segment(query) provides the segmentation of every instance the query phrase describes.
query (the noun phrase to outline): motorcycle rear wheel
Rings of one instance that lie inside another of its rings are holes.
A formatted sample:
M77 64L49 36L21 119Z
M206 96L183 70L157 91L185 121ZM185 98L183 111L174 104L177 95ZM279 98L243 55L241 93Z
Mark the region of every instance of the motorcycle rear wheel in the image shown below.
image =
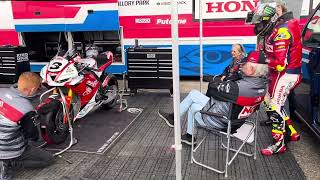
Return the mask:
M109 80L108 87L109 87L108 90L115 91L116 95L116 97L111 101L102 105L102 107L104 110L108 110L111 109L116 106L117 102L119 98L119 89L118 82L116 78L117 77L112 76L114 77L111 77L110 82ZM108 93L107 91L106 93Z
M45 116L46 119L41 122L40 124L41 130L41 134L44 140L49 144L59 144L64 142L68 136L69 134L69 127L68 123L64 123L63 116L63 110L61 102L57 100L54 100L49 103L54 103L53 106L52 111L48 112ZM70 118L74 117L70 113Z

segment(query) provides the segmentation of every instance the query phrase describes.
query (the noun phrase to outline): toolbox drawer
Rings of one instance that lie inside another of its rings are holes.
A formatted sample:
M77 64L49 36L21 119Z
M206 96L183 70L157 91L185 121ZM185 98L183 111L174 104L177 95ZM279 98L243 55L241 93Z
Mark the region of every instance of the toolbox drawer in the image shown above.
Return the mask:
M28 50L26 47L3 46L2 46L0 48L0 83L10 84L13 83L17 82L18 78L22 72L30 71L30 66Z
M139 89L143 88L156 89L167 89L171 88L172 84L172 49L165 49L143 48L131 48L127 50L128 76L128 87L131 89Z

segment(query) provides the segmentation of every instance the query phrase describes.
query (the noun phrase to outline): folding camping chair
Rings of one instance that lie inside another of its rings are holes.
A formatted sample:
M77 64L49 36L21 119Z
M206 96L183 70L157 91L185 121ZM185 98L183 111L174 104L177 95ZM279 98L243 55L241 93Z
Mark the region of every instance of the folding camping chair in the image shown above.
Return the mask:
M260 104L256 104L258 105L244 107L242 111L248 114L245 118L231 120L231 112L229 117L223 116L219 114L201 110L194 113L193 116L193 123L192 144L194 145L195 124L195 114L198 113L204 114L216 117L220 119L223 123L227 124L227 128L218 128L210 126L202 127L204 126L198 126L198 128L202 128L206 131L205 135L202 139L196 146L192 145L191 158L191 163L195 162L194 163L203 167L221 174L225 173L225 177L229 176L228 175L228 168L239 153L240 154L252 157L256 160L256 145L257 123L257 117L258 111L260 107ZM220 169L212 167L207 164L204 164L195 158L195 155L197 151L209 134L212 133L220 136L221 145L223 149L226 149L226 155L225 160L224 169ZM233 137L242 141L242 144L236 149L230 147L230 141ZM254 142L253 147L252 153L242 151L242 149L246 143L251 143ZM233 125L237 124L242 127L236 129L232 129L231 127L232 123ZM226 146L223 142L222 137L226 135L227 141ZM231 159L229 157L231 151L235 152ZM249 119L254 113L255 115L250 121Z

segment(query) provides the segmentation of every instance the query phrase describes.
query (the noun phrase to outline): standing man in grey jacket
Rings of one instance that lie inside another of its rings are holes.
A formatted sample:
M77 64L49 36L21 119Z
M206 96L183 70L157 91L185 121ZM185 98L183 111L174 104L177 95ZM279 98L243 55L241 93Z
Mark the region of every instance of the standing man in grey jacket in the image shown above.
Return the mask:
M48 152L28 144L28 140L37 140L39 136L39 132L36 123L36 113L30 101L31 98L35 95L41 84L41 79L36 73L26 72L19 76L17 85L15 85L9 88L4 88L0 89L0 180L13 179L13 172L15 167L34 168L39 168L47 166L54 162L53 155Z

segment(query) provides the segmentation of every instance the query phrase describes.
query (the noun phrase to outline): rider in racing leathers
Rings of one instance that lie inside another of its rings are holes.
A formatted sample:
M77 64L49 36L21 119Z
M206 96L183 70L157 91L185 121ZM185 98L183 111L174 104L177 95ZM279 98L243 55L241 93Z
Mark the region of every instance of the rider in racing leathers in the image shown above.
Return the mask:
M267 106L267 113L272 123L272 136L275 142L260 152L264 155L270 155L278 153L282 153L286 151L285 140L287 140L286 135L290 135L290 139L294 141L299 140L299 135L293 127L290 118L283 108L288 95L301 81L302 49L300 29L298 20L293 18L292 12L287 12L286 6L282 3L264 3L259 5L253 16L252 22L255 24L255 32L262 40L262 44L258 45L259 48L263 48L269 62L269 86L268 93L265 99Z

